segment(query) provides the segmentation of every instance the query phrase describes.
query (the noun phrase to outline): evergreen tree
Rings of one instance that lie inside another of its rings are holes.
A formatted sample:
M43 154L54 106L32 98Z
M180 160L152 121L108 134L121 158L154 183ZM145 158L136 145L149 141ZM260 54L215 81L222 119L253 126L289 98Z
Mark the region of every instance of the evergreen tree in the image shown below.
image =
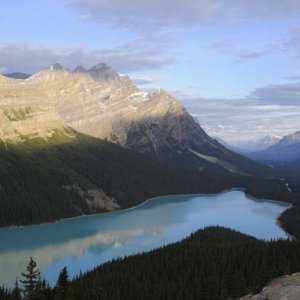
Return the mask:
M11 299L14 300L21 300L21 293L18 282L18 278L15 283L15 286L12 292Z
M60 300L67 299L69 284L69 277L67 269L67 267L64 267L60 273L55 287L55 299Z
M24 294L24 300L33 300L37 299L36 295L37 293L37 289L40 285L41 282L40 277L40 272L38 268L37 270L37 265L35 261L30 256L30 260L28 265L26 269L27 272L21 274L23 278L23 279L19 281L23 284L23 288L22 290Z

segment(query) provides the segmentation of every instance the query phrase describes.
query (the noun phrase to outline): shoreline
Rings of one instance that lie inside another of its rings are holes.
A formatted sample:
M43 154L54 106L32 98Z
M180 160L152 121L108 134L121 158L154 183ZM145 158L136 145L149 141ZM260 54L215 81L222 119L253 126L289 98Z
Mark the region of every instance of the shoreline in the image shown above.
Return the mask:
M0 232L1 230L2 229L15 229L28 227L41 226L59 223L62 222L79 218L88 217L107 215L124 212L136 209L148 203L148 202L163 198L170 197L192 196L211 196L237 190L244 191L244 188L230 188L232 189L227 189L219 192L211 193L206 193L184 194L172 194L154 197L145 200L139 204L130 207L117 209L112 211L94 213L88 214L84 214L72 217L63 218L52 221L26 225L11 225L0 227Z
M254 201L264 201L276 203L281 204L287 206L285 211L293 207L292 203L276 200L261 198L257 198L253 196L245 191L246 189L242 187L237 187L233 188L229 188L219 192L207 193L182 194L178 194L172 195L174 194L159 196L147 199L139 204L131 207L111 211L94 213L90 214L84 214L76 216L59 219L53 221L34 224L26 225L12 225L0 227L0 231L3 229L18 229L22 228L49 225L76 219L81 218L100 216L105 216L107 215L120 213L133 210L143 206L150 202L155 200L169 197L196 196L212 196L219 195L233 191L242 191L249 198ZM295 238L285 231L285 229L281 225L279 221L279 217L283 214L283 212L277 216L276 220L276 224L285 232L288 237Z

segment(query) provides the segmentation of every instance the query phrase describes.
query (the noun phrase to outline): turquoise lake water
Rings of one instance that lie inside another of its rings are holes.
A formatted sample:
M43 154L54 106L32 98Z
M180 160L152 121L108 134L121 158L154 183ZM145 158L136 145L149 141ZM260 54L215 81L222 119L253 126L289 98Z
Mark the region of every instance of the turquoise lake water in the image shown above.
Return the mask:
M268 201L256 200L247 196L243 191L233 190L215 195L198 195L170 196L157 198L135 208L108 214L81 217L62 221L52 224L15 228L6 228L0 229L0 285L12 286L15 280L25 268L31 255L35 259L42 274L50 283L54 284L61 269L66 265L72 277L80 271L85 271L114 258L150 250L172 242L180 240L198 229L212 225L219 225L229 227L262 239L287 238L286 234L276 223L276 218L289 206L283 203Z

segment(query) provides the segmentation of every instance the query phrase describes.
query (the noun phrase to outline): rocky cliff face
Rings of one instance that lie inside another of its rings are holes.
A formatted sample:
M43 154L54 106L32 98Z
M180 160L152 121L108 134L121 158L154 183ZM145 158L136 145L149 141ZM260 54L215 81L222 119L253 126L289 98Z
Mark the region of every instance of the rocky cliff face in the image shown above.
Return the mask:
M294 274L281 277L273 280L266 286L263 289L259 294L255 295L250 295L240 298L240 300L300 300L300 273L294 273Z
M3 141L8 140L20 140L25 137L48 137L55 129L69 126L82 133L110 141L166 162L170 162L199 170L224 170L241 174L252 174L259 170L269 172L261 166L230 151L208 136L179 102L161 89L151 93L141 92L127 76L122 76L104 64L99 64L88 70L80 66L73 71L65 70L60 64L56 64L24 80L11 79L0 76L0 137Z

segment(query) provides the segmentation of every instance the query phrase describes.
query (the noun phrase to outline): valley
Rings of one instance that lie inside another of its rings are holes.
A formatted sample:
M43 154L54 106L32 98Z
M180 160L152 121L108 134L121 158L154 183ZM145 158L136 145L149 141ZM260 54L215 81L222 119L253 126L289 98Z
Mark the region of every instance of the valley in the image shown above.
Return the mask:
M242 190L232 190L220 194L169 196L156 198L132 209L65 220L52 224L15 228L0 229L0 239L3 243L0 249L0 260L3 268L8 271L0 275L0 282L12 287L15 279L22 271L30 256L34 257L44 278L53 286L60 270L66 265L72 278L81 272L88 271L99 265L117 258L152 250L182 240L198 229L213 225L224 226L258 238L268 240L281 238L286 240L288 236L276 223L276 218L288 208L288 204L276 202L258 200L247 196Z
M0 42L0 300L300 300L300 0L237 1L233 0L125 0L22 0L1 1L0 20L1 27Z
M127 76L121 75L104 64L99 64L87 70L80 66L73 71L66 70L58 63L27 78L22 75L0 78L0 139L0 205L0 234L3 244L0 248L0 255L5 268L12 270L0 280L10 287L30 256L34 256L48 282L53 286L60 270L67 265L71 278L81 271L88 272L95 267L116 258L151 250L181 240L200 228L214 225L225 226L264 240L300 236L297 179L289 174L283 179L283 170L248 153L249 158L236 153L210 137L178 101L162 90L146 93L139 90ZM88 281L85 276L74 280L74 290L80 280ZM231 295L241 295L249 290L244 287L239 294L233 291ZM238 190L217 194L234 188L241 188L244 192ZM36 246L29 237L32 233L35 237ZM147 199L163 197L143 204ZM69 234L77 227L75 237ZM191 194L203 194L203 196L188 196ZM252 286L249 291L258 291ZM39 226L19 226L43 224ZM130 225L127 229L123 222ZM12 236L20 238L11 240ZM29 239L30 245L24 242Z

